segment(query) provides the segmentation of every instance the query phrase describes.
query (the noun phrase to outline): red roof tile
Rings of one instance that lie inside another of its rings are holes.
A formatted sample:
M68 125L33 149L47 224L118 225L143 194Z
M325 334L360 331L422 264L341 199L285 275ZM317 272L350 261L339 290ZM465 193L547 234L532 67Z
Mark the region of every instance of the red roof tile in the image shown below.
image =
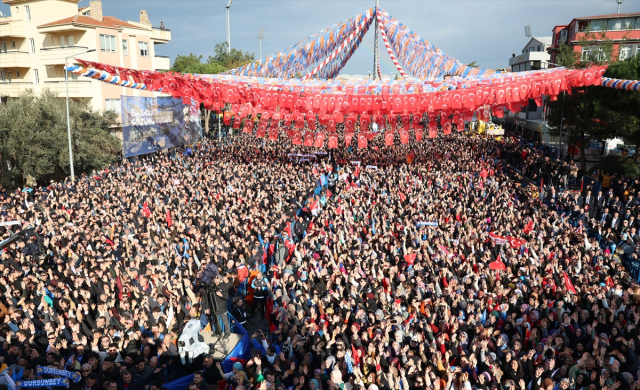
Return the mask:
M103 17L103 21L99 21L90 17L81 15L78 15L48 23L38 26L39 27L47 27L65 24L78 24L89 25L99 27L113 28L130 27L128 28L144 29L142 27L130 24L114 17L106 16Z

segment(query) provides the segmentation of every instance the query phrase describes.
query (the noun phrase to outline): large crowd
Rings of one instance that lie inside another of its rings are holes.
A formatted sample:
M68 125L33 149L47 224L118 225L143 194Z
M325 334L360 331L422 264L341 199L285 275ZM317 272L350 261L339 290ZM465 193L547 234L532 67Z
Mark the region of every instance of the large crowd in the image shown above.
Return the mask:
M80 179L22 191L0 192L0 222L18 221L20 225L0 225L2 240L23 227L35 232L9 244L0 254L0 342L0 390L12 382L57 377L37 371L38 366L78 372L82 379L69 385L72 390L160 390L166 383L195 372L185 390L208 390L219 383L235 390L387 390L639 390L637 354L640 288L624 267L639 257L640 180L599 174L587 177L571 163L558 162L547 148L512 135L499 140L454 135L386 147L381 135L362 150L355 144L311 156L314 148L291 145L283 135L276 143L241 134L229 138L222 148L208 138L184 150L158 153L119 163ZM204 294L203 271L215 269L216 298L236 321L244 324L250 316L264 321L263 329L252 334L252 359L236 362L228 373L207 353L186 364L179 358L177 341L185 324L212 311L200 302ZM505 242L494 237L516 237Z

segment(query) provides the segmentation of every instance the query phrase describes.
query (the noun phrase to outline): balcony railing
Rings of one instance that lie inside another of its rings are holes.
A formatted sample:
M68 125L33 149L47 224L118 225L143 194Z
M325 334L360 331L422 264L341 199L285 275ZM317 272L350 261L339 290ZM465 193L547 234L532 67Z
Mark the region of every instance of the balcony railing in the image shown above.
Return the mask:
M169 70L171 66L170 65L170 57L168 56L161 56L155 55L152 62L153 69L154 71L159 70Z
M11 17L7 17L3 18L0 18L0 37L27 37L26 31L25 24L21 19L14 19Z
M21 93L29 89L34 89L35 84L34 86L33 82L25 82L11 81L5 80L4 82L0 82L1 87L0 88L0 96L4 96L17 97Z
M152 27L153 30L167 31L171 31L170 29L166 29L166 28L163 29L159 27Z
M93 94L92 80L77 80L69 79L68 82L69 97L76 98L91 98ZM44 80L44 87L61 96L66 96L66 86L64 80L55 79L53 80Z
M54 46L56 47L51 47L41 48L40 51L51 51L55 50L72 49L82 49L87 50L88 48L89 47L79 46Z
M28 68L31 66L31 62L30 53L16 50L9 51L0 51L0 68L7 68L24 67Z
M54 46L40 49L40 54L41 60L44 65L63 65L65 61L65 58L72 56L77 53L81 53L89 48L81 46Z

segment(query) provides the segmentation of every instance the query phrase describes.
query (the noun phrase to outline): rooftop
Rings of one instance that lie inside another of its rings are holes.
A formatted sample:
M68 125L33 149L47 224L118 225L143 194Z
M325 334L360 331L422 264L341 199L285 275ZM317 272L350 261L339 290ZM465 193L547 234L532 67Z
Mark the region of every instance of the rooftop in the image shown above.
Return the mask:
M142 27L131 24L114 17L108 16L103 16L103 21L99 21L90 17L81 15L77 15L70 17L38 26L39 27L48 27L67 24L86 25L98 27L114 28L117 29L124 27L130 28L143 29Z
M636 17L640 16L640 12L637 12L633 13L629 13L611 14L594 16L578 17L577 17L573 19L582 20L589 20L600 19L619 18Z

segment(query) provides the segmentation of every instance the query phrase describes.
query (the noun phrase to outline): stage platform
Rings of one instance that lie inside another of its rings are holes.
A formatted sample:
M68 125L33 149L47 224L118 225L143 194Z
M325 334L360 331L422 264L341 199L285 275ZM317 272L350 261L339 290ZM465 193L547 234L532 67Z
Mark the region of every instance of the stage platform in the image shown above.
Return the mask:
M218 342L219 339L218 336L209 331L204 330L200 332L200 334L204 340L203 342L210 346L214 343L215 351L212 355L215 361L221 361L225 359L237 345L243 336L232 332L226 340L223 339Z

